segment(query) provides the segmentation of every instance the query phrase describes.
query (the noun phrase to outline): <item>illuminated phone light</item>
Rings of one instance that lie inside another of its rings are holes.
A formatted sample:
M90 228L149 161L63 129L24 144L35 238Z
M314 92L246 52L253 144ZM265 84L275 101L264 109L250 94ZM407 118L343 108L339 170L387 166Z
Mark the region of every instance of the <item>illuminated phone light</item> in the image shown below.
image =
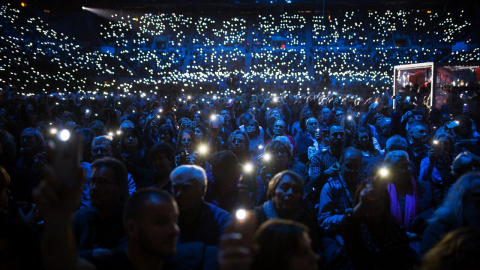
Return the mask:
M122 131L121 130L117 130L116 133L118 136L122 134Z
M379 170L379 174L381 177L385 177L389 175L389 170L386 168L382 168Z
M64 129L63 130L62 129L58 135L59 140L64 141L65 141L69 140L70 136L70 132L68 130Z
M243 220L247 217L247 213L245 209L241 209L237 210L235 215L238 220Z
M258 149L263 149L264 148L263 145L258 145Z
M252 172L253 170L253 165L249 163L248 163L244 165L244 171L248 173Z
M51 128L50 131L51 134L57 134L58 130L55 128Z
M199 148L199 153L202 154L206 154L208 151L208 149L206 145L200 145Z
M433 144L436 145L440 144L439 143L439 141L437 140L433 140Z
M353 119L351 115L350 114L347 118L348 120L352 120Z
M271 155L269 153L265 153L263 156L263 160L266 161L272 160L271 159Z

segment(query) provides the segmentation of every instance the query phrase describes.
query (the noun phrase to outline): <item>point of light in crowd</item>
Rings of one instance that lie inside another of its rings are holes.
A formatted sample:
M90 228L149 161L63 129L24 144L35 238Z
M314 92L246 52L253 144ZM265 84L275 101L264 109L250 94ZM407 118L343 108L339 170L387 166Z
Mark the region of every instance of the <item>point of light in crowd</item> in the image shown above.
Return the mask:
M247 214L246 210L244 209L240 209L238 210L237 210L235 215L238 220L244 220L246 218Z
M208 150L207 146L203 144L199 146L199 153L202 154L206 154Z
M263 157L264 161L269 161L271 159L271 155L269 153L265 153Z
M70 136L70 132L66 129L64 129L60 131L59 136L58 135L59 140L64 141L65 141L69 140Z
M253 170L253 165L250 163L248 163L244 165L244 171L248 173L252 172Z
M55 128L51 128L50 131L51 134L57 134L58 130Z
M122 134L122 131L121 130L117 130L116 133L118 136Z
M379 174L381 177L385 177L389 175L389 170L386 168L382 168L379 170Z
M108 136L113 137L114 135L114 133L112 132L108 132Z

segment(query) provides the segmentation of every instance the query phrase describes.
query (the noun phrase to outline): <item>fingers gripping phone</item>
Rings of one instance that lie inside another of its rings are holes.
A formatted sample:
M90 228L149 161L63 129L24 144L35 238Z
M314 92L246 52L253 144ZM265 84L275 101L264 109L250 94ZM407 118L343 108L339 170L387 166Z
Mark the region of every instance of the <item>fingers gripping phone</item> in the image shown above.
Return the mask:
M234 231L242 235L242 245L246 247L251 247L254 241L254 235L256 230L257 222L255 212L243 209L238 209L235 213L234 217L233 222Z

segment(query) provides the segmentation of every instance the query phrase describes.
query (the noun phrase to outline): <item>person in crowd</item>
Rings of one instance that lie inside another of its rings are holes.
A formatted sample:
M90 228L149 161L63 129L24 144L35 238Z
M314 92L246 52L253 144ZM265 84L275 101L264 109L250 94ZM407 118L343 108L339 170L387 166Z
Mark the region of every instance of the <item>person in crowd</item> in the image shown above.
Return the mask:
M420 270L442 270L465 269L476 269L480 267L480 263L478 259L478 255L480 251L480 229L477 227L467 227L465 228L461 228L449 233L434 247L424 256L421 265L417 268Z
M454 139L447 133L437 135L432 142L432 146L428 153L428 157L424 158L421 163L419 180L429 182L431 183L434 191L434 195L435 204L438 205L442 202L455 180L454 176L451 173L451 165L454 159Z
M330 146L328 150L322 152L318 152L310 159L309 176L309 181L307 185L307 198L315 204L318 202L319 195L322 188L328 178L334 176L338 175L341 163L339 163L345 144L345 133L343 127L335 124L330 127L329 138Z
M164 142L169 144L174 148L172 149L177 149L176 146L175 137L175 133L173 128L172 125L168 124L163 124L165 125L161 125L158 130L158 142Z
M260 132L260 127L257 121L255 120L247 120L245 123L245 130L247 133L250 140L249 146L249 150L253 157L257 156L261 153L263 152L263 148L265 147L265 143L264 142L263 137Z
M33 128L25 128L20 135L20 143L21 147L20 152L20 157L17 159L13 175L14 175L14 180L12 183L12 191L17 201L32 202L31 194L36 185L39 183L39 173L34 167L35 160L34 158L36 154L44 149L44 139L40 132Z
M292 158L291 149L282 141L275 140L267 145L259 163L259 172L256 178L256 194L255 205L261 205L266 200L267 190L272 177L277 174L285 170L289 170L298 173L304 182L308 182L308 171L306 167L303 163L296 161Z
M227 150L225 151L221 151L215 154L210 160L211 169L209 181L207 187L207 191L205 195L205 201L206 201L225 210L230 213L243 203L238 200L239 196L238 182L239 183L242 173L242 169L236 156L231 151ZM227 170L224 168L230 168Z
M133 164L138 167L147 168L151 168L151 161L148 154L146 147L143 146L143 140L141 134L134 128L126 128L122 130L121 136L120 147L122 151L122 156L127 160Z
M452 163L452 170L451 172L456 182L463 174L480 170L480 157L477 156L467 151L461 153L456 157Z
M93 139L91 148L92 154L92 163L86 162L82 162L81 165L84 168L85 172L86 179L81 199L81 203L82 207L86 207L90 205L90 181L92 174L92 168L91 166L94 161L105 157L114 157L114 152L111 145L112 141L109 136L100 136ZM127 180L128 194L131 195L136 192L136 184L134 179L130 173L127 173ZM122 155L117 155L120 160L123 160L123 157L119 157Z
M268 188L267 192L266 201L255 208L256 217L259 225L268 220L277 218L294 220L302 223L309 228L310 234L314 247L318 249L318 237L317 226L314 218L301 207L304 191L303 180L301 176L292 171L282 171L273 177L268 184Z
M194 131L188 128L186 128L179 132L178 142L177 146L175 159L177 166L188 164L193 164L197 156L197 152L196 150L197 144Z
M243 131L239 130L234 130L230 135L228 139L228 149L233 152L241 164L245 164L249 162L250 162L251 156L249 149L250 149L250 141L247 133Z
M224 121L222 125L222 131L220 134L221 137L224 142L227 142L229 137L232 132L238 129L235 119L231 112L229 108L225 108L220 111L220 115L222 116Z
M319 257L312 248L311 239L309 236L308 227L298 222L282 219L272 219L263 223L253 236L253 244L245 243L245 236L237 232L233 229L222 237L221 241L218 261L220 270L248 269L255 270L266 269L289 270L299 269L312 270L318 269L318 265Z
M328 117L330 114L331 110L327 107L323 107L319 116L319 123L320 127L326 128L328 127L327 122Z
M344 247L331 260L330 264L326 268L375 269L412 269L416 259L409 247L409 240L406 231L400 226L394 222L391 216L389 205L390 205L389 196L384 181L377 176L363 181L358 187L356 191L352 209L347 210L342 222L342 234L344 242Z
M428 152L431 148L427 145L425 143L427 139L427 131L423 123L418 122L414 122L408 125L408 140L409 144L407 148L407 152L409 156L409 158L413 163L415 167L414 170L418 173L420 172L421 162L424 158L428 156ZM418 174L413 175L418 178Z
M121 240L125 236L122 224L122 213L125 202L128 198L127 179L127 172L125 166L119 161L109 157L96 159L91 166L92 172L90 179L90 206L82 208L75 213L72 225L74 235L80 256L87 259L96 258L107 255L111 255L114 249L121 244Z
M370 177L376 176L376 175L378 171L383 165L385 157L388 153L397 150L407 151L407 140L399 135L395 135L391 137L387 141L386 145L385 152L381 155L370 161L366 168L367 176ZM414 164L410 161L412 169L413 171L414 167Z
M150 150L149 154L152 164L152 168L147 169L139 167L125 159L122 159L126 165L127 169L132 175L136 185L137 189L148 188L162 189L172 194L172 184L169 177L171 172L175 167L175 161L174 150L169 144L161 142L154 145Z
M353 140L353 146L357 149L362 152L363 157L362 162L363 163L362 168L366 168L370 161L381 155L380 151L376 150L373 141L373 136L370 130L366 128L361 127L356 130Z
M295 154L296 152L296 146L294 138L292 136L288 135L284 132L286 132L287 125L285 121L281 120L277 120L274 125L273 130L273 135L271 140L267 140L266 142L266 146L267 145L277 137L280 136L287 136L290 142L293 147L293 152L291 153Z
M390 203L391 215L396 223L404 227L407 232L414 234L420 234L426 221L426 217L430 214L434 205L434 200L432 192L432 188L430 183L416 180L412 173L412 169L408 155L405 151L398 150L387 153L384 162L384 174L388 176L388 183L387 188L390 198Z
M178 217L178 209L173 197L164 191L156 190L144 190L140 191L130 198L126 204L123 213L123 228L127 237L125 249L117 249L111 254L87 261L78 256L73 232L71 228L72 224L71 214L77 206L82 187L82 168L70 174L77 184L73 187L67 187L59 182L60 179L56 178L57 172L51 167L47 167L48 171L42 185L35 190L35 197L40 211L46 220L42 242L43 258L47 269L160 269L169 268L167 258L175 253L177 238L179 234L179 229L176 221Z
M472 227L480 227L480 207L478 203L478 200L480 192L480 173L476 172L471 172L464 175L457 180L443 202L435 211L428 221L428 225L423 235L420 252L424 255L441 240L448 233L460 228L471 226Z
M195 137L196 137L196 141L199 143L207 144L209 140L208 131L207 133L207 128L204 124L200 123L197 123L194 129Z
M183 165L173 170L170 176L173 186L173 194L178 205L180 214L178 222L180 229L179 243L198 242L202 242L206 245L219 245L220 236L225 232L226 227L230 221L230 214L224 210L214 205L204 201L204 197L207 187L207 179L205 171L202 168L195 165Z
M9 269L44 269L41 253L41 238L37 229L30 223L25 222L29 217L33 217L32 213L37 212L36 205L28 203L22 204L17 210L9 204L14 203L9 200L9 186L11 183L11 178L7 171L0 165L0 241L2 244L1 255L2 253L2 268ZM20 218L16 218L13 211L18 211ZM36 218L30 221L37 221Z
M321 143L321 135L318 122L316 118L311 117L306 120L305 127L305 132L297 138L296 142L297 148L297 152L296 154L300 161L305 164L309 162L308 155L308 148L314 146L315 142Z
M362 179L360 175L361 170L362 158L361 152L354 148L350 147L345 149L340 158L341 166L337 175L329 177L326 183L321 190L319 202L318 219L318 225L323 229L325 238L323 240L323 251L328 258L332 258L334 254L343 243L341 232L341 225L347 211L353 208L353 197L358 185Z

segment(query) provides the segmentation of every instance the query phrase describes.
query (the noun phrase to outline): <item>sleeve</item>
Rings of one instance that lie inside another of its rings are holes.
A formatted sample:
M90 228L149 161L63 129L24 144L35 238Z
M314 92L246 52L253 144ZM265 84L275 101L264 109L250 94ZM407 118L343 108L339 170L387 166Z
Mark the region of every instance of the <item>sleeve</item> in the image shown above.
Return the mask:
M266 199L266 185L264 180L259 174L256 179L257 192L255 200L255 206L261 205Z
M319 182L321 177L324 170L323 165L319 156L320 155L315 155L311 158L310 163L310 167L308 172L309 176L308 189L310 192L312 188L322 188L320 187L316 187L316 183Z
M136 193L136 187L135 182L131 174L128 174L128 178L127 181L129 196L131 196Z
M320 227L327 231L335 229L340 229L341 224L344 218L344 214L336 214L335 207L335 203L330 185L326 184L322 189L320 197L319 208L318 222Z

